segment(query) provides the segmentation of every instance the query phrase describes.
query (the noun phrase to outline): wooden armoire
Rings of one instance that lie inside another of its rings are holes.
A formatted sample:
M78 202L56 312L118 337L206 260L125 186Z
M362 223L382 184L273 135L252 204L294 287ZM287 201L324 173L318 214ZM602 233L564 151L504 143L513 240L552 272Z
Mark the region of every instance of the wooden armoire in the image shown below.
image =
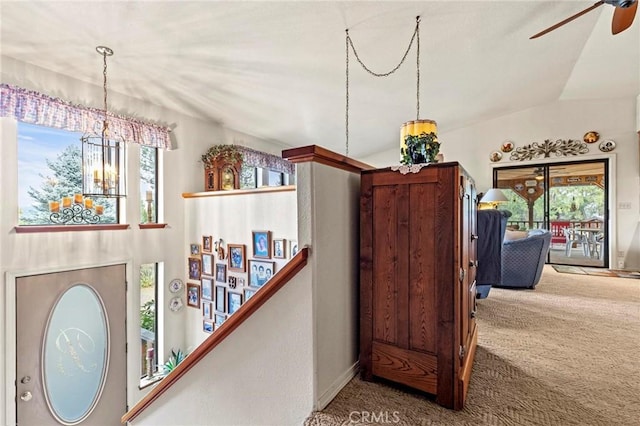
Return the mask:
M389 168L361 172L360 316L360 362L362 378L367 381L379 377L435 395L437 403L447 408L462 409L468 388L477 341L476 312L476 192L473 180L457 162L429 164L417 172L402 174Z

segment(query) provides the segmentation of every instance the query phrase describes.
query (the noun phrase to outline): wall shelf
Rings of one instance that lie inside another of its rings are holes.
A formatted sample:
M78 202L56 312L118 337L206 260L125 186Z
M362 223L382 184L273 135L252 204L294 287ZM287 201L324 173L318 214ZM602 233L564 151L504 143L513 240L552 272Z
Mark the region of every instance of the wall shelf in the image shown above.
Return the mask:
M251 194L255 194L275 192L279 192L296 191L296 185L288 185L286 186L268 187L264 187L253 189L226 190L222 191L211 191L191 193L183 193L182 196L184 198L200 198L222 196L244 195Z

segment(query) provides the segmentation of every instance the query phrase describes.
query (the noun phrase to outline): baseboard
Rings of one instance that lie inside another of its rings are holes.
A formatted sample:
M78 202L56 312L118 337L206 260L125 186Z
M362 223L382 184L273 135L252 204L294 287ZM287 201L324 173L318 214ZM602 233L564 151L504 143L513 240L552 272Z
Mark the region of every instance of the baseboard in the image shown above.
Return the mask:
M342 389L357 373L359 369L359 361L357 361L334 381L329 387L319 398L316 402L316 406L315 410L321 410L325 408L335 397Z

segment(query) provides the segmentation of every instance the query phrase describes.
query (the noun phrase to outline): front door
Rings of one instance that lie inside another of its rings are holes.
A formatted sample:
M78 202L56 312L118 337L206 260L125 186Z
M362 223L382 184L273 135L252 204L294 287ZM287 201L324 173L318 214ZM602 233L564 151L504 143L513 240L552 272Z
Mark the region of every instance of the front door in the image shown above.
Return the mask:
M126 288L125 265L110 266L22 277L16 279L16 417L18 426L45 425L121 425L120 418L126 411Z

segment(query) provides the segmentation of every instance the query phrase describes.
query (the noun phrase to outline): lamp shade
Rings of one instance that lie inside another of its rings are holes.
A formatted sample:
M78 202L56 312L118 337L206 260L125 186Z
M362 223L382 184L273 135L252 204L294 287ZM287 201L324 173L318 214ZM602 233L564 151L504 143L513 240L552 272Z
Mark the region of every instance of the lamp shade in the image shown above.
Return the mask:
M496 188L491 188L484 194L480 201L482 203L496 203L507 202L509 201L500 189Z

